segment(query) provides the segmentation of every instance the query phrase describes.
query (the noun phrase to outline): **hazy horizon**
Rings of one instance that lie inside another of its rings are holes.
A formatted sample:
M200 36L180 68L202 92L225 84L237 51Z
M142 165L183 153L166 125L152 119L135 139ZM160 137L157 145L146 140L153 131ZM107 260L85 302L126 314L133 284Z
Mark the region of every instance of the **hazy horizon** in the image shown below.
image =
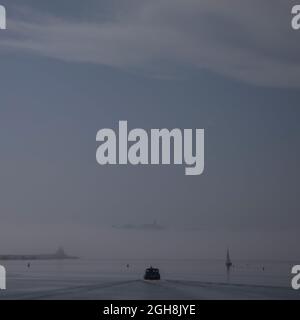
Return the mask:
M62 245L67 253L83 257L112 258L194 258L223 259L229 246L233 259L259 259L292 260L299 259L300 202L299 198L300 162L299 137L300 66L298 33L290 28L290 12L292 1L252 1L246 4L228 0L221 4L217 1L141 1L78 1L54 0L50 2L1 0L7 9L8 29L0 34L0 144L1 148L0 195L0 254L53 252ZM118 120L127 120L129 128L205 128L205 168L202 176L185 176L183 166L99 166L96 161L96 132L102 128L117 128ZM159 230L143 228L154 221L165 228Z

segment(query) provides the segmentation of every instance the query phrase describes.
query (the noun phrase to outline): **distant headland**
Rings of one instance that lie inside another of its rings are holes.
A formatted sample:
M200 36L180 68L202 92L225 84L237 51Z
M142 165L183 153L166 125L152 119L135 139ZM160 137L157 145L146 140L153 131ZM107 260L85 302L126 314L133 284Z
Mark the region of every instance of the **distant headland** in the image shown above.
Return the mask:
M64 250L64 249L60 247L54 254L27 254L7 255L1 255L0 253L0 260L62 260L75 259L79 259L79 257L71 256L67 255Z

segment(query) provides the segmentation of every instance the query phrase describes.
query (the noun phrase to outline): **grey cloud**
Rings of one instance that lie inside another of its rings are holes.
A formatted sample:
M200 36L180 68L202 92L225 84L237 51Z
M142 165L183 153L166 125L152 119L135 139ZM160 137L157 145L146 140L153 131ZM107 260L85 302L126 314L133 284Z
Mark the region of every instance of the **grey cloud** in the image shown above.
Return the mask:
M155 221L152 223L148 223L139 225L133 224L115 225L112 226L113 228L118 229L137 230L143 230L156 231L160 231L165 229L165 227L159 224Z
M157 1L143 1L127 1L130 6L114 6L115 11L110 20L106 19L101 20L89 19L78 21L59 18L36 12L23 11L19 18L9 22L9 35L1 41L0 48L8 50L20 50L68 61L93 63L129 69L139 69L153 74L162 73L165 77L171 70L160 70L163 64L175 69L179 65L200 69L205 69L257 85L298 87L300 82L299 44L294 31L290 28L290 12L293 1L261 1L256 0L246 3L234 0L219 1L215 0Z

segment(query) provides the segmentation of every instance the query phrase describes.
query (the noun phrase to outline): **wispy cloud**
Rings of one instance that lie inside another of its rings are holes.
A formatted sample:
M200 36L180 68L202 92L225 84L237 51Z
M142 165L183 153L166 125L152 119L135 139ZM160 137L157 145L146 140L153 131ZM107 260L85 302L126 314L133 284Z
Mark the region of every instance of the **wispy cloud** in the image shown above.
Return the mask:
M135 230L143 230L156 231L160 231L165 229L165 227L159 224L155 221L153 223L143 224L139 225L135 224L114 225L112 227L116 229L120 229Z
M115 7L113 15L108 19L101 20L89 19L78 21L68 18L64 19L32 10L27 10L9 22L9 30L6 37L1 39L0 45L1 51L10 50L46 56L67 61L92 63L128 69L141 70L166 76L181 66L207 70L258 85L288 87L298 87L300 83L300 60L299 56L300 44L298 35L290 28L290 12L293 1L255 0L244 2L233 0L205 0L199 1L191 0L127 1L130 5L130 10L123 6Z

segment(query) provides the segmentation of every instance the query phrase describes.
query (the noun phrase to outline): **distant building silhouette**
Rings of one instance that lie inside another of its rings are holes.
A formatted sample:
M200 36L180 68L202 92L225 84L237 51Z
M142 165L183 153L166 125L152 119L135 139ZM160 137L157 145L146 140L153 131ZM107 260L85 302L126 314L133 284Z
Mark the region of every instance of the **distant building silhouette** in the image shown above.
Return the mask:
M10 255L0 255L0 260L59 260L74 259L78 259L78 257L72 256L67 255L62 247L59 247L57 251L53 254L38 254Z

